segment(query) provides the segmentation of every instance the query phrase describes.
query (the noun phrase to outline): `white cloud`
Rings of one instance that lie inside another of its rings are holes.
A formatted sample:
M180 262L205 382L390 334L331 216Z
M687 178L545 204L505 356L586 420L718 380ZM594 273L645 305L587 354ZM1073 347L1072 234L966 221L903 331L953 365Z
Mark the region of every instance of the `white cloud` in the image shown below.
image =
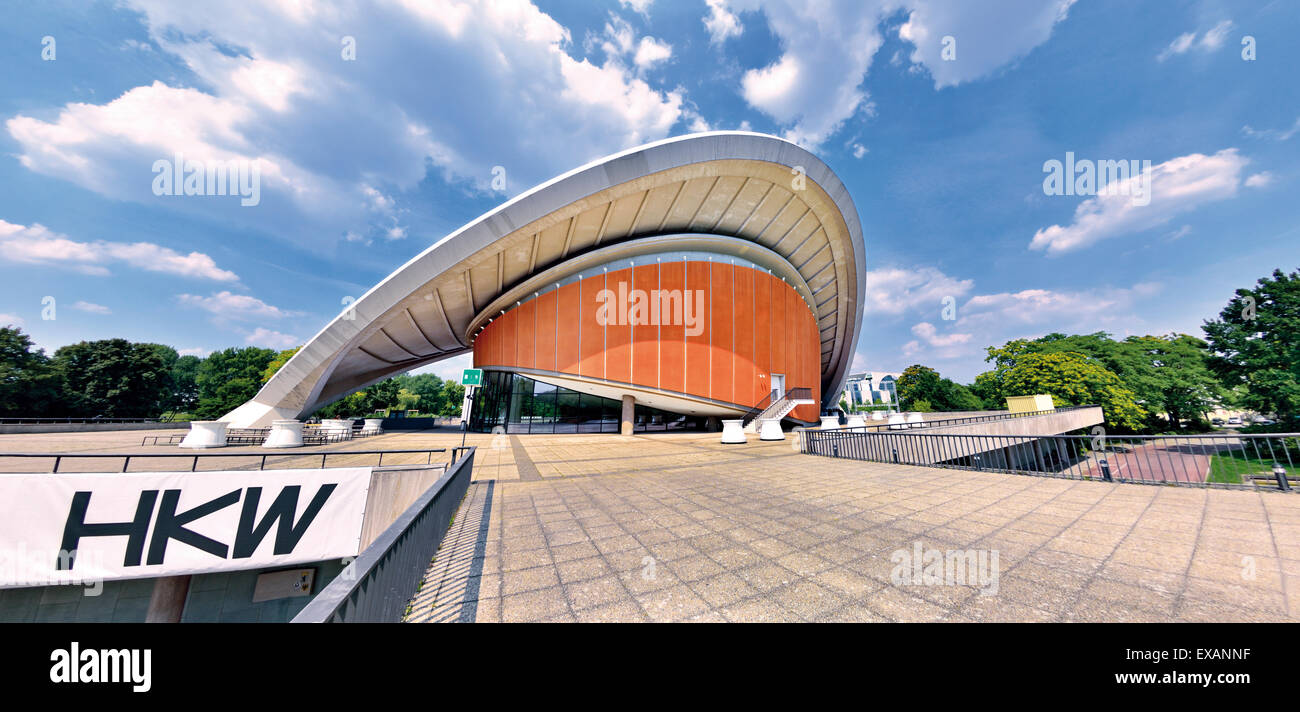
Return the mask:
M1217 49L1222 46L1233 23L1229 20L1224 20L1208 30L1197 40L1198 32L1182 33L1157 55L1157 60L1163 62L1174 56L1184 54L1194 49L1203 52L1209 52Z
M856 159L860 159L869 152L869 149L858 143L854 143L852 146L852 151L853 155Z
M1242 130L1245 135L1256 138L1264 138L1273 139L1279 141L1286 141L1300 131L1300 118L1299 116L1289 129L1283 130L1271 129L1261 130L1257 130L1248 125L1244 126Z
M706 0L709 11L709 15L705 17L703 21L713 43L721 43L731 37L737 37L742 34L743 29L738 17L727 8L727 0Z
M908 21L899 28L903 40L913 43L912 68L929 70L937 89L980 78L1024 55L1049 38L1053 27L1064 18L1074 0L986 0L982 2L961 2L957 0L834 0L812 4L795 0L735 0L728 4L738 10L761 10L783 46L783 55L767 66L749 70L742 76L742 94L748 103L787 127L786 138L816 148L859 111L872 112L872 107L861 85L882 42L881 22L901 10L908 12ZM945 35L958 38L957 61L944 61L941 56Z
M197 347L178 350L178 356L195 356L199 358L204 358L211 353L211 350L200 347Z
M914 66L923 66L933 78L937 89L975 80L1026 55L1049 38L1055 26L1066 19L1070 8L1076 0L1004 0L977 2L958 0L913 0L907 21L899 29L900 38L915 45L910 59ZM945 36L953 39L947 45L956 53L953 60L944 60Z
M1275 176L1267 170L1250 176L1245 181L1246 187L1266 187L1274 182Z
M245 337L245 342L250 345L281 350L292 348L300 343L299 339L295 336L259 327Z
M959 298L969 292L973 285L973 280L962 280L953 278L932 267L909 269L893 267L868 271L866 276L867 290L867 300L864 306L865 314L899 315L909 310L941 310L945 297Z
M111 314L111 309L106 306L84 301L77 301L71 305L72 309L89 313L104 315Z
M970 341L972 335L968 333L958 333L940 334L935 326L928 322L920 322L912 327L912 333L917 336L930 346L941 347L947 347L966 343Z
M643 15L648 15L648 11L654 0L619 0L621 6L631 9Z
M0 260L16 263L58 266L69 268L84 274L102 276L110 273L106 265L119 262L138 269L180 276L226 282L239 281L236 274L218 267L210 256L199 252L181 254L169 248L146 242L129 243L104 241L80 242L51 231L39 224L28 226L13 224L0 219Z
M21 317L13 314L5 313L0 313L0 327L14 327L21 328L25 326L25 320Z
M317 240L323 226L337 236L385 228L393 202L433 171L488 191L494 165L508 166L514 185L531 185L601 155L666 136L682 116L681 92L655 88L636 75L633 61L574 59L569 31L526 0L388 0L373 4L316 6L293 2L172 3L161 0L123 0L141 14L152 43L162 52L182 60L202 90L157 83L134 88L106 104L69 103L46 119L44 113L14 116L6 125L25 167L118 199L164 203L177 209L216 213L298 241ZM171 158L178 151L193 159L257 161L262 171L262 203L255 208L239 208L238 199L157 197L151 192L152 161ZM666 45L658 41L631 48L646 66L662 61ZM344 36L355 40L356 60L342 58ZM411 72L410 67L436 67L439 71Z
M277 319L301 315L301 312L284 310L264 302L252 296L235 294L228 291L222 291L207 297L190 294L177 295L178 301L183 305L198 308L208 312L221 320L250 321L270 318Z
M641 37L633 62L640 68L645 69L667 60L671 57L672 53L671 45L659 41L652 37Z
M1141 206L1131 197L1140 193L1137 187L1143 176L1129 177L1130 186L1104 192L1077 205L1072 223L1066 226L1054 225L1036 231L1029 248L1044 250L1051 256L1083 248L1102 240L1141 232L1165 223L1177 215L1194 209L1206 203L1235 197L1241 181L1241 173L1248 160L1238 154L1236 148L1228 148L1210 156L1194 154L1171 159L1150 169L1150 203Z

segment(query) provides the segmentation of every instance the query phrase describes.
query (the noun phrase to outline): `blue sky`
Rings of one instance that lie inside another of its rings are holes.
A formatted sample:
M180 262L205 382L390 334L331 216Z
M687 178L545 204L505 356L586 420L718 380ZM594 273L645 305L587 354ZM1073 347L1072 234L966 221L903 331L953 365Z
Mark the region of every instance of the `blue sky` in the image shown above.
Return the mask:
M1194 333L1240 288L1277 268L1300 268L1300 208L1294 198L1300 162L1300 8L1285 0L1129 2L1114 0L825 0L623 0L619 2L473 2L398 0L320 5L297 2L5 2L0 59L0 322L20 324L47 351L78 340L117 337L167 343L188 354L250 344L278 348L301 344L368 287L444 235L520 191L592 159L646 142L703 129L746 129L782 135L816 152L839 174L857 203L870 261L865 322L853 370L896 370L921 362L963 382L985 369L984 347L1051 332ZM156 195L153 165L176 155L258 167L261 187L258 205L241 206L239 197ZM1120 189L1099 195L1046 195L1044 163L1070 154L1085 160L1149 161L1150 200L1143 204ZM462 357L432 368L458 374ZM505 190L492 186L497 167L505 170Z

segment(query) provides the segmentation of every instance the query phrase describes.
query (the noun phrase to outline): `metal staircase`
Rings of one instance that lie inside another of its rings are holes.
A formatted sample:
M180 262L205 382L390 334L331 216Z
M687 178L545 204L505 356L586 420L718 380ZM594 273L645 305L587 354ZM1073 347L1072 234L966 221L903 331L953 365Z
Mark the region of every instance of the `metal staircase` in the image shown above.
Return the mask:
M794 388L786 392L782 397L774 399L775 390L748 411L742 419L744 430L749 433L756 433L759 421L767 419L782 419L798 406L816 403L812 398L811 388Z

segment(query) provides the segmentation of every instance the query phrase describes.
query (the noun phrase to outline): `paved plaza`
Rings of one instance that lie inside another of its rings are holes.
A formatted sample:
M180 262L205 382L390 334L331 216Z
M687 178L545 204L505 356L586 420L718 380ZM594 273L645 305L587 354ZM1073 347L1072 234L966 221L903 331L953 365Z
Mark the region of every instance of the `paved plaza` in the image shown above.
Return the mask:
M800 455L786 442L722 446L717 434L575 435L469 435L469 444L478 446L473 484L412 605L409 620L413 621L1300 621L1300 495L1089 482L858 462ZM997 553L996 585L895 582L896 552L912 552L921 550ZM0 451L93 452L175 452L175 448L141 448L139 431L90 434L0 435ZM459 432L396 433L330 446L335 451L459 446ZM366 456L337 455L330 464L362 464ZM202 467L235 466L239 460L224 457Z

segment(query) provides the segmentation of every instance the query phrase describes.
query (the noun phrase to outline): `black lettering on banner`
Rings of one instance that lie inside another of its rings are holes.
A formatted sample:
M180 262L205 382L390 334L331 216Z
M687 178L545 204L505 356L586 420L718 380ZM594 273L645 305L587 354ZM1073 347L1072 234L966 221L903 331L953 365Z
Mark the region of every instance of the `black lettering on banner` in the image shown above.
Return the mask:
M295 524L293 520L301 487L297 485L285 487L271 504L261 522L254 524L262 487L249 487L244 500L232 555L234 559L251 557L270 529L273 522L278 522L273 553L278 555L291 553L338 484L326 484L321 487L307 507L299 521Z
M61 548L68 555L58 557L55 570L71 570L75 562L76 551L82 537L129 536L123 566L139 566L151 516L158 493L157 489L141 491L134 519L130 522L108 523L86 523L85 520L92 492L80 490L74 494L65 525Z

